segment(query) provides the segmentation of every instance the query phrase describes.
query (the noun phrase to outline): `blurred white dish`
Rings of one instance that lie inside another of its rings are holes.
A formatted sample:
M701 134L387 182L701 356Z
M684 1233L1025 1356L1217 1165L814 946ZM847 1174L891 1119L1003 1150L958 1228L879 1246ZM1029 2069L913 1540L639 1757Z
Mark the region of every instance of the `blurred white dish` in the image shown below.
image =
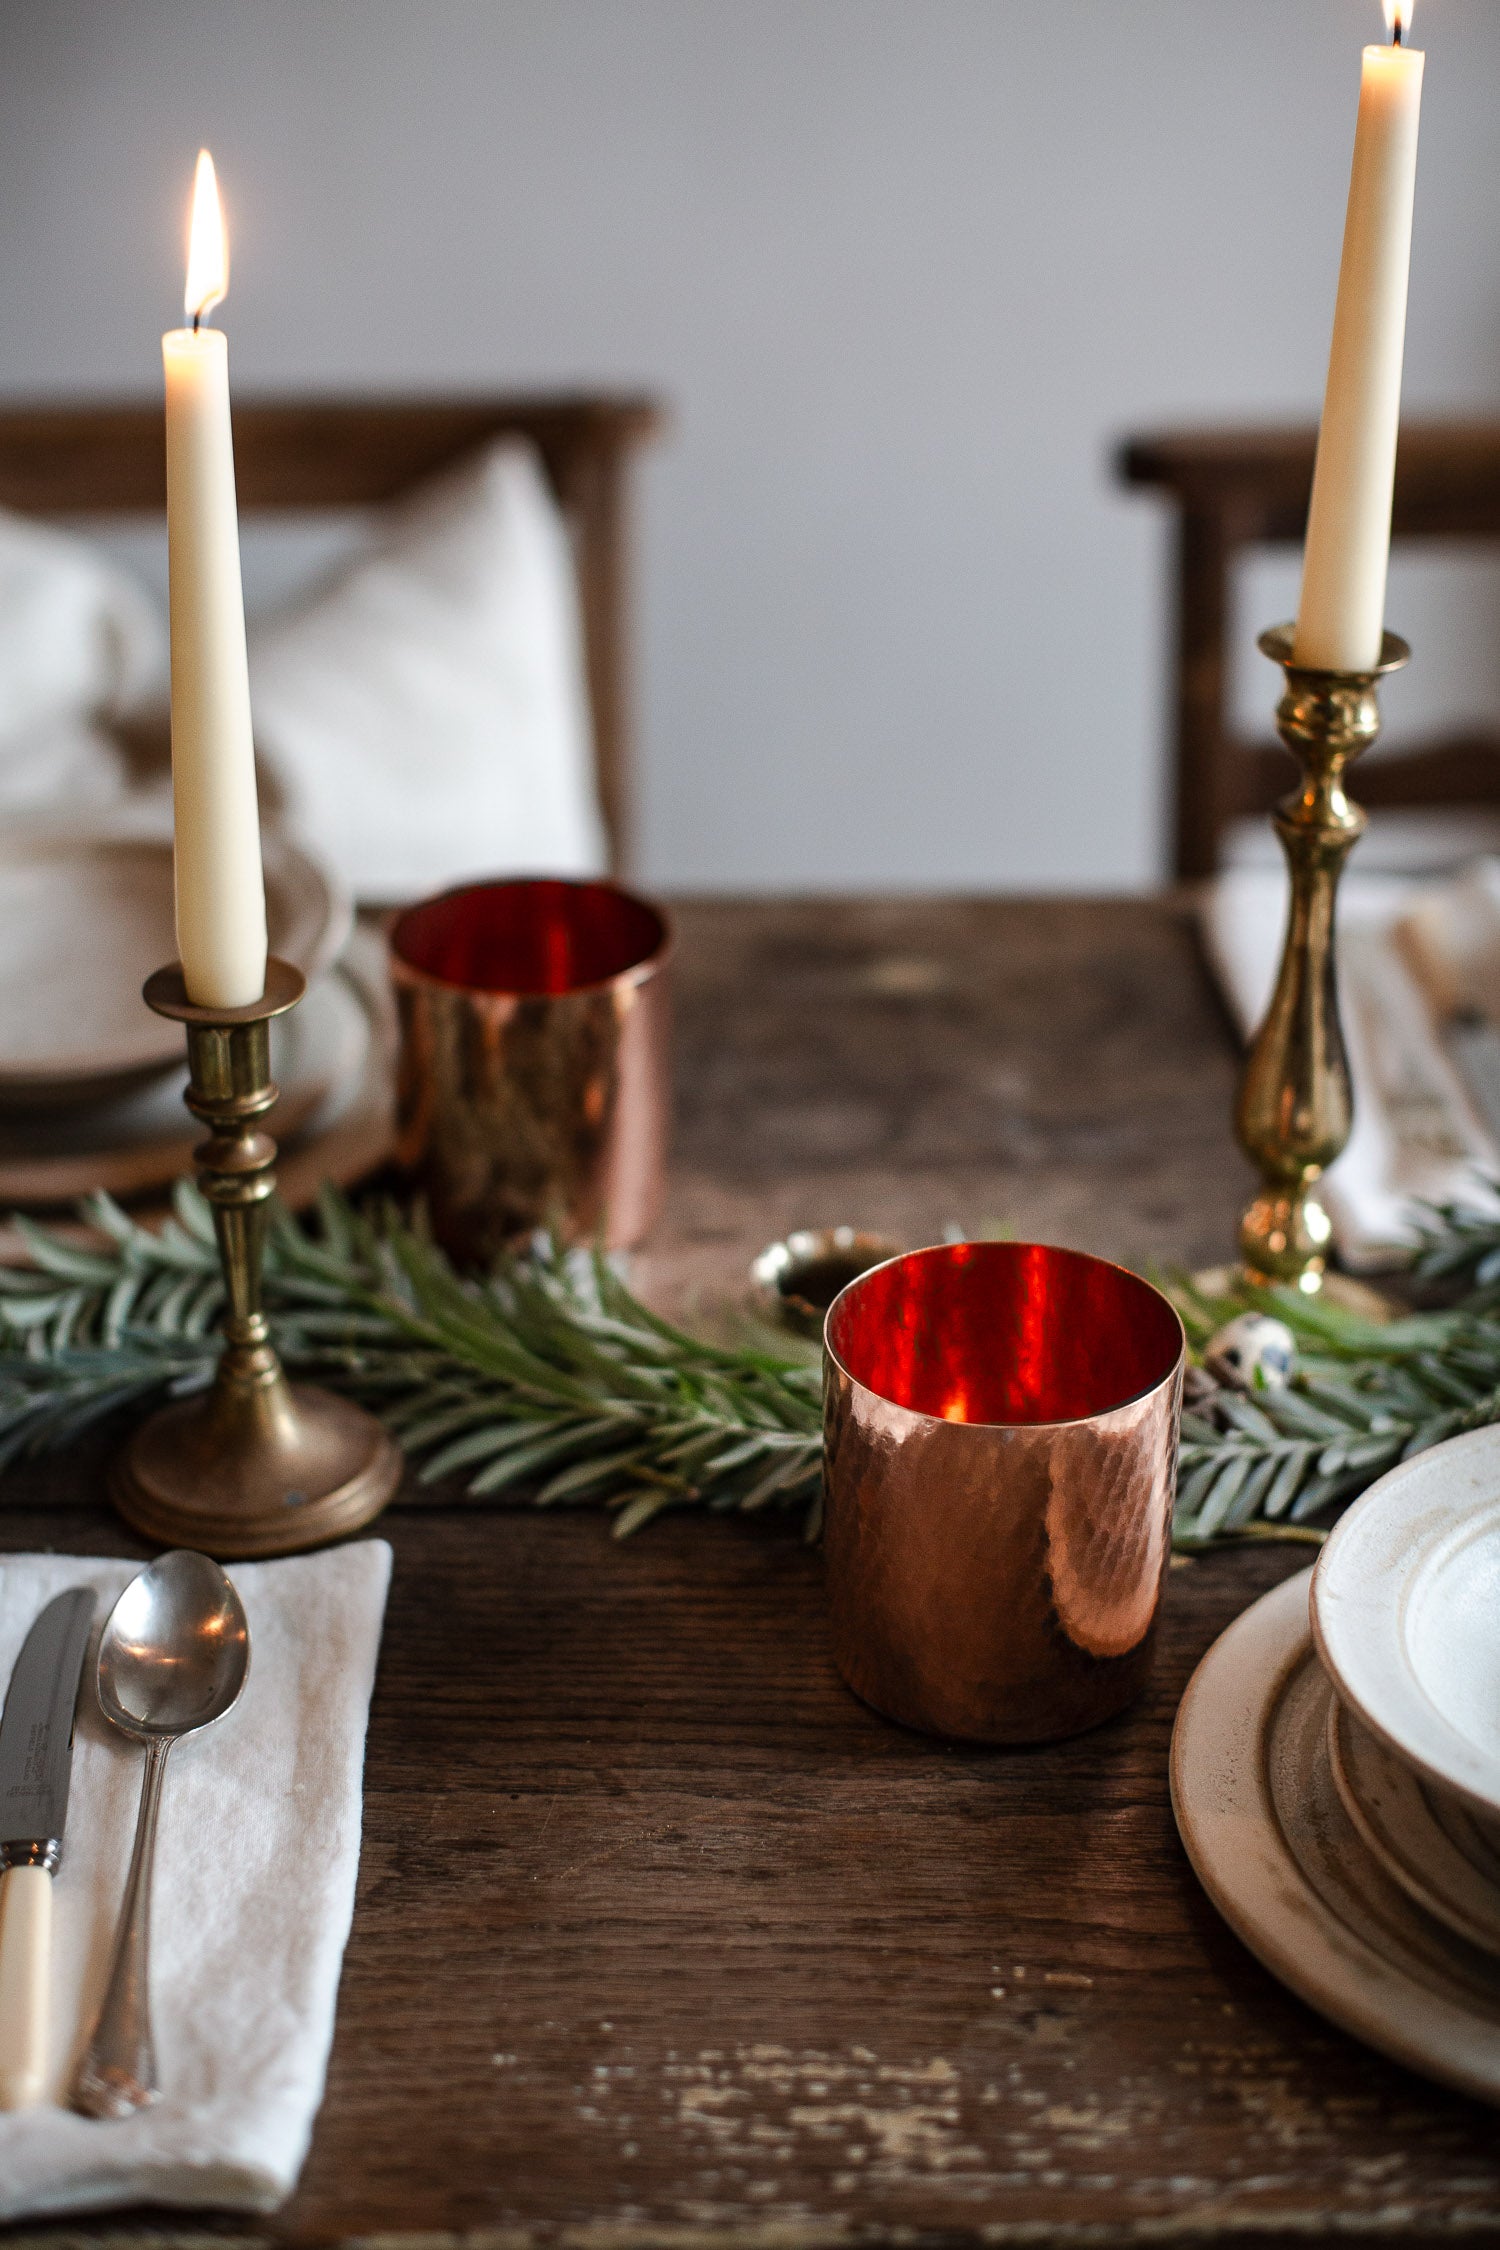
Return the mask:
M1308 1572L1287 1581L1244 1612L1210 1649L1188 1685L1173 1732L1171 1794L1179 1831L1198 1878L1226 1921L1272 1973L1323 2015L1397 2061L1468 2093L1500 2103L1500 1963L1451 1935L1412 1905L1357 1834L1335 1791L1325 1750L1331 1688L1314 1655L1307 1614Z
M171 844L168 840L55 830L16 823L0 835L0 1109L64 1107L114 1099L175 1065L184 1054L182 1026L155 1016L141 1000L141 986L153 969L176 957ZM323 871L295 845L270 831L264 838L267 910L271 949L314 976L334 958L348 933L350 909Z
M117 1197L134 1197L162 1187L192 1170L192 1153L204 1134L181 1103L187 1072L184 1067L116 1098L78 1111L22 1110L0 1115L0 1204L47 1205L70 1201L100 1188ZM318 981L296 1009L272 1025L272 1068L281 1096L266 1122L282 1144L340 1112L365 1075L372 1047L371 1013L357 985L339 971Z
M1432 1785L1455 1793L1492 1843L1500 1843L1500 1427L1492 1426L1447 1441L1388 1472L1346 1513L1320 1556L1311 1586L1311 1621L1319 1652L1341 1698L1388 1749Z
M1368 1847L1411 1899L1468 1942L1500 1956L1500 1857L1490 1850L1480 1831L1451 1800L1442 1818L1417 1775L1373 1736L1335 1695L1329 1699L1328 1754L1333 1778L1345 1810Z

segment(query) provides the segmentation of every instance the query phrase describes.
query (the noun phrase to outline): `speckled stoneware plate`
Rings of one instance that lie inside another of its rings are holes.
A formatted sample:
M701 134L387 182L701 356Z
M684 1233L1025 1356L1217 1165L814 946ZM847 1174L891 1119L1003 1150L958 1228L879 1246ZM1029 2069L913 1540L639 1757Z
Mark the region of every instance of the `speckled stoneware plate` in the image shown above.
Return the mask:
M134 1198L165 1186L192 1169L193 1151L204 1135L183 1105L187 1071L181 1068L106 1102L78 1110L0 1110L0 1205L42 1207L63 1203L100 1188L119 1198ZM281 1093L267 1123L283 1145L311 1126L334 1092L356 1080L364 1069L371 1036L367 1011L358 993L337 970L313 987L299 1007L271 1026L272 1069Z
M169 840L51 832L17 823L0 837L0 1110L55 1109L115 1101L177 1065L183 1051L182 1027L153 1014L141 1000L141 985L153 969L176 957L172 848ZM335 956L349 931L350 904L315 863L282 835L268 830L263 840L270 947L315 977Z
M322 1092L287 1073L282 1098L268 1120L278 1139L277 1198L294 1212L312 1207L325 1185L348 1189L389 1159L393 1146L397 1027L382 938L369 928L356 928L337 967L283 1023L290 1028L329 984L350 988L336 1002L342 1023L332 1022L320 1006L324 1027L309 1042ZM170 1212L168 1190L189 1166L191 1150L179 1144L175 1147L156 1143L144 1151L149 1161L122 1177L98 1157L66 1159L77 1171L69 1187L62 1164L54 1163L32 1175L36 1206L51 1206L115 1175L114 1193L132 1199L132 1212L143 1224L158 1225ZM9 1224L0 1226L0 1264L26 1262L31 1255L25 1238ZM0 1207L33 1199L15 1192L22 1173L0 1159ZM53 1217L47 1223L63 1237L90 1247L90 1230L78 1220ZM347 1011L352 1003L362 1021L350 1024ZM273 1025L273 1072L278 1067ZM0 1145L3 1149L4 1121L0 1116Z
M1308 1620L1309 1573L1301 1573L1252 1605L1213 1645L1189 1683L1174 1729L1171 1759L1172 1799L1178 1827L1195 1871L1220 1913L1267 1968L1317 2011L1396 2061L1468 2093L1500 2104L1500 1962L1468 1945L1416 1908L1369 1850L1344 1811L1330 1773L1326 1747L1331 1687L1317 1660Z
M1342 1804L1365 1842L1406 1894L1445 1925L1484 1951L1500 1955L1500 1857L1490 1850L1482 1834L1451 1795L1435 1799L1418 1775L1382 1745L1334 1695L1329 1708L1327 1756Z
M1317 1562L1311 1597L1312 1626L1320 1654L1343 1702L1391 1751L1432 1786L1454 1792L1484 1829L1486 1840L1500 1849L1500 1427L1493 1426L1455 1438L1389 1471L1342 1519Z

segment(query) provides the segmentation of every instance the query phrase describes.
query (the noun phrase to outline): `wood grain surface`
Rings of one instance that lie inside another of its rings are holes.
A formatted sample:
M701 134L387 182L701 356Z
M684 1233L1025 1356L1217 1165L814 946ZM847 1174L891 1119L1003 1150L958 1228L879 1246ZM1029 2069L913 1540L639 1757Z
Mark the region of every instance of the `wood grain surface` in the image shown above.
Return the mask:
M366 1837L327 2095L300 2190L272 2221L143 2214L12 2230L47 2243L372 2242L410 2250L646 2250L812 2250L825 2244L1268 2243L1329 2234L1347 2242L1500 2241L1500 2132L1494 2115L1380 2061L1290 1998L1226 1930L1187 1869L1167 1804L1166 1747L1190 1669L1222 1626L1306 1556L1268 1551L1197 1560L1173 1573L1155 1682L1132 1715L1074 1743L1022 1754L952 1748L888 1726L844 1691L826 1655L819 1561L789 1521L666 1521L620 1546L599 1516L481 1512L450 1502L389 1517L397 1564L368 1746ZM1234 1057L1181 917L1165 904L697 906L681 911L681 1122L671 1217L640 1278L677 1309L737 1290L750 1252L793 1221L852 1219L911 1238L982 1217L1131 1260L1222 1256L1246 1181L1227 1126ZM96 1457L24 1470L0 1491L5 1546L132 1551L97 1508Z

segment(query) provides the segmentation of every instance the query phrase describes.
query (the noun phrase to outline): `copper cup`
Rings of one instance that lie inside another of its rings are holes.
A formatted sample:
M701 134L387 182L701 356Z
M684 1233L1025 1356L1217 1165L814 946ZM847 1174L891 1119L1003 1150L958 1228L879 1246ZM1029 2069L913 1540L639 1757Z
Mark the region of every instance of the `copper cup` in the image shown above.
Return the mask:
M1186 1339L1177 1313L1159 1292L1129 1271L1066 1249L997 1242L949 1245L899 1256L851 1282L830 1307L825 1332L825 1546L835 1662L854 1692L885 1715L929 1733L995 1743L1036 1743L1082 1731L1118 1713L1145 1685L1168 1560Z
M609 882L527 879L465 885L399 914L390 931L390 962L401 1031L397 1089L397 1161L426 1196L435 1235L464 1265L487 1264L506 1246L542 1227L564 1242L601 1240L610 1248L630 1247L646 1235L662 1204L670 1097L670 927L662 910Z

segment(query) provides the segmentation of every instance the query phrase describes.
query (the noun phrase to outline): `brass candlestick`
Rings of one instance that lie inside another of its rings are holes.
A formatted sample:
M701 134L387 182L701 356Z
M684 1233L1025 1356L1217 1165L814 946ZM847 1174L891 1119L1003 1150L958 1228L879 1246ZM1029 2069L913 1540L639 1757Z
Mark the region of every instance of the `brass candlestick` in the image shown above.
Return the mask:
M186 1104L211 1135L195 1152L199 1185L212 1209L228 1296L223 1352L208 1390L162 1408L141 1426L111 1468L110 1495L121 1515L148 1537L228 1559L275 1554L314 1546L366 1524L390 1499L401 1477L401 1453L377 1420L353 1403L311 1386L289 1383L274 1350L261 1302L261 1271L277 1144L259 1125L279 1093L270 1075L269 1023L298 1002L306 985L299 969L272 957L262 999L237 1010L198 1007L188 999L180 965L160 969L147 981L143 997L156 1012L186 1025L190 1075Z
M1288 864L1291 897L1280 971L1267 1013L1250 1051L1237 1104L1236 1136L1262 1175L1262 1188L1241 1222L1240 1247L1249 1277L1315 1293L1322 1287L1331 1228L1313 1185L1347 1144L1352 1120L1352 1098L1336 990L1335 901L1344 862L1366 827L1366 814L1344 794L1344 770L1380 733L1377 681L1410 660L1407 643L1387 632L1378 666L1366 673L1311 670L1294 663L1294 628L1283 625L1260 636L1259 648L1286 669L1287 689L1277 711L1278 732L1303 768L1303 785L1280 802L1273 818Z

